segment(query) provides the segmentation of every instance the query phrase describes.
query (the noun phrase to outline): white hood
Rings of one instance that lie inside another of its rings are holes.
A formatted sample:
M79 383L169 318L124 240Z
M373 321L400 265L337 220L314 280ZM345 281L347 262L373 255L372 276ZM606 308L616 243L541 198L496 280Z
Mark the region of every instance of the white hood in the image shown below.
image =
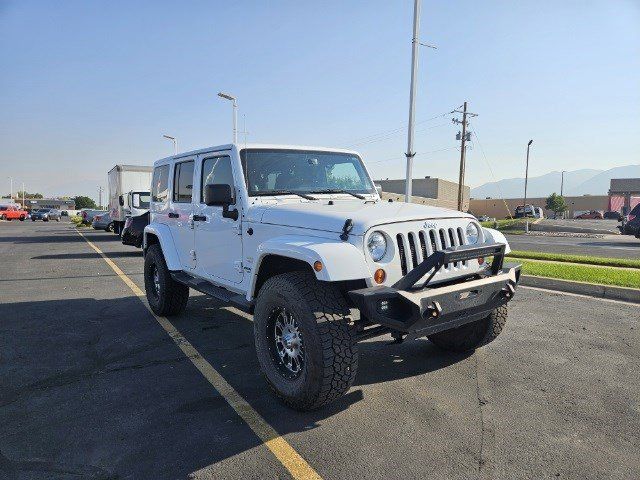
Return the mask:
M399 202L383 202L373 203L355 199L353 200L334 200L334 205L329 205L326 200L312 202L286 203L258 206L253 206L250 217L261 223L294 227L340 233L347 219L351 219L353 223L352 234L361 235L374 226L402 222L449 218L473 218L471 215L453 210L443 208Z

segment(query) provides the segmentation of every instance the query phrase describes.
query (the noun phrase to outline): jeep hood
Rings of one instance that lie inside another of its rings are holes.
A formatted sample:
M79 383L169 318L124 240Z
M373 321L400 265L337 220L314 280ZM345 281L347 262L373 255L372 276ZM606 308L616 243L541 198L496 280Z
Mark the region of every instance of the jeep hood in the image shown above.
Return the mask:
M372 227L391 223L423 221L432 219L455 218L465 218L474 219L471 215L454 210L417 204L407 204L403 202L384 202L373 203L355 200L335 200L332 206L325 200L318 202L283 203L271 205L254 206L250 215L251 220L267 224L285 226L338 233L342 232L346 220L351 219L353 223L352 234L362 235Z

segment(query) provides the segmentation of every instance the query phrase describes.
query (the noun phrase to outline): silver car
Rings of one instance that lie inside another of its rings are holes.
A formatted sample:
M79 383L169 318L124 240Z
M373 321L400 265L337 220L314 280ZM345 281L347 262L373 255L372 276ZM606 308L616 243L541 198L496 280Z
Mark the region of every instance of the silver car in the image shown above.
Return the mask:
M92 222L92 227L97 230L104 230L108 232L113 232L114 225L112 220L108 211L102 212L94 216Z

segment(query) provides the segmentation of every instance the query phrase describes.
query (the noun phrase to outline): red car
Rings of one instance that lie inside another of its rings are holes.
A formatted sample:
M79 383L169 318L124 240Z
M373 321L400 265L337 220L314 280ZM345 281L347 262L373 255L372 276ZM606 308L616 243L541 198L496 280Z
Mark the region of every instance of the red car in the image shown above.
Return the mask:
M22 209L16 205L5 205L0 207L0 220L9 220L17 219L23 222L27 218L28 212Z
M591 211L579 215L574 218L579 219L602 219L604 218L602 212L598 211Z

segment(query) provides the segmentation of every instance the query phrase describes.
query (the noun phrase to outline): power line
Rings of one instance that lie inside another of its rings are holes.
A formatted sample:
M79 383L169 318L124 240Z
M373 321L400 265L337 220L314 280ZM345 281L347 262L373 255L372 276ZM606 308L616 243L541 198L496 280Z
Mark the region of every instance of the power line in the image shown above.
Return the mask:
M488 168L493 181L494 181L509 215L513 220L513 217L504 197L504 195L497 181L492 168L487 158L484 150L478 136L477 131L473 125L469 121L469 127L473 133L476 139L484 160Z

